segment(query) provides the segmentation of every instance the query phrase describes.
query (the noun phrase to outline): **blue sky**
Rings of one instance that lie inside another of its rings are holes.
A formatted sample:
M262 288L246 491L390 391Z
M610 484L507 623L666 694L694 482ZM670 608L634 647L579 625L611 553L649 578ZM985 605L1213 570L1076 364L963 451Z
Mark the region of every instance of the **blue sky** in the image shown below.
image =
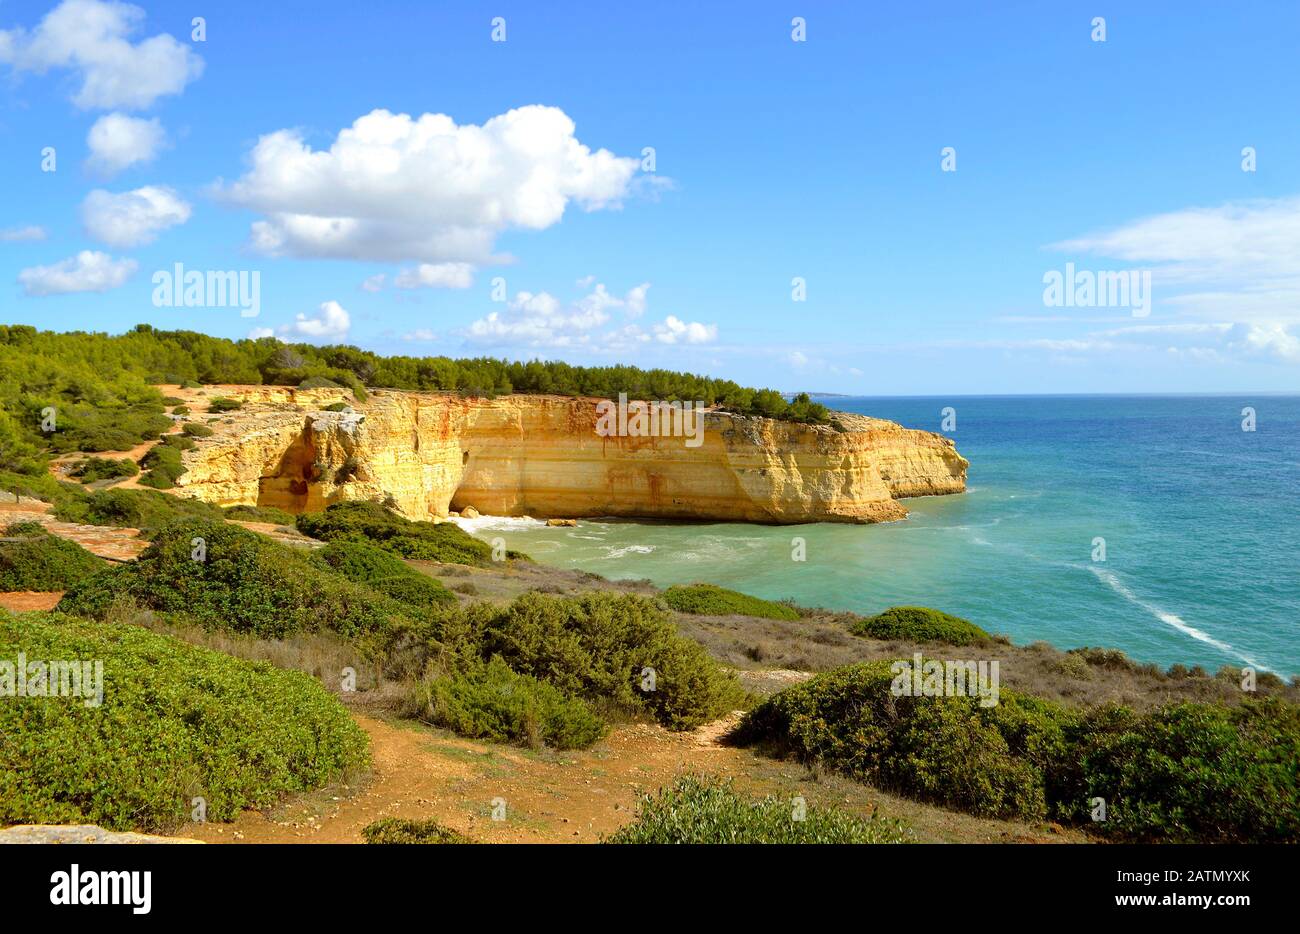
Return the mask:
M610 4L241 2L117 4L0 1L0 288L7 289L4 320L60 329L122 330L140 322L234 337L270 332L291 340L347 342L385 353L561 358L577 363L625 362L706 372L752 384L859 394L1296 390L1300 348L1300 110L1296 64L1300 6L1290 2L1214 3L806 3ZM152 275L179 262L188 270L259 272L261 314L250 319L231 307L156 307ZM1045 276L1077 271L1150 277L1150 302L1046 304ZM193 40L191 17L205 16L205 41ZM804 18L807 41L792 41L792 18ZM493 17L505 19L505 42L493 42ZM943 148L955 149L955 171L943 171ZM41 171L46 147L55 149L55 171ZM655 172L644 171L643 148L654 147ZM1244 148L1254 148L1255 171L1243 171ZM806 300L792 300L795 277L805 282Z

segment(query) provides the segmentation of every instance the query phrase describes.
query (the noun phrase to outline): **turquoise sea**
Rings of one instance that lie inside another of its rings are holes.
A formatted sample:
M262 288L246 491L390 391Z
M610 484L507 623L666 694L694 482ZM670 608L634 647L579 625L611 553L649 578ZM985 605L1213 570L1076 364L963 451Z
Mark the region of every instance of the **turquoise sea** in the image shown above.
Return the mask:
M746 524L585 521L568 530L523 521L483 518L472 525L480 537L504 536L509 545L549 564L593 571L612 578L647 578L658 584L709 581L768 598L790 597L802 604L871 613L896 604L924 604L956 613L1022 643L1043 639L1063 648L1087 645L1120 648L1136 659L1162 664L1251 665L1287 676L1300 673L1300 396L1085 396L825 399L830 407L895 420L909 427L939 430L944 406L957 409L956 447L971 462L967 494L906 500L912 515L905 521L873 526L818 524L779 527ZM807 561L791 561L793 537L807 539ZM1243 431L1243 408L1256 412L1256 431ZM1105 561L1093 561L1094 538L1105 539Z

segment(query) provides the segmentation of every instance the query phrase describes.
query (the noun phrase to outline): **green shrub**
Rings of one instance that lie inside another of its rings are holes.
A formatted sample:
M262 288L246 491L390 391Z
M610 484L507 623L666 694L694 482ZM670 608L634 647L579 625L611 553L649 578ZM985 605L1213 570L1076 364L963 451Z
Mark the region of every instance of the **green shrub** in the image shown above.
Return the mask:
M224 508L224 514L227 519L253 522L270 523L281 525L293 526L295 518L293 514L275 507L245 505L241 504Z
M470 844L474 842L469 838L432 820L408 820L396 818L386 818L367 825L362 832L366 844Z
M182 430L184 434L192 438L205 438L210 437L214 434L214 430L205 425L193 422L188 422L183 425Z
M0 704L0 824L41 823L90 823L117 830L170 832L188 819L195 795L205 798L208 820L230 821L244 808L269 806L285 794L317 788L367 767L367 739L339 703L310 676L236 659L134 626L91 623L54 614L0 615L0 659L14 659L20 651L29 659L103 661L102 706L88 706L84 697L13 697Z
M21 591L64 591L105 567L106 563L76 543L51 535L40 523L24 522L9 525L4 531L0 546L0 592Z
M139 465L147 470L139 482L144 485L158 489L171 489L178 477L185 473L186 469L182 463L181 451L174 445L159 444L149 450L141 460Z
M297 517L297 527L303 534L325 541L363 541L406 558L475 565L486 565L492 560L492 550L488 544L471 536L451 522L433 523L408 520L378 503L357 501L349 501L328 506L322 513L304 514ZM513 558L527 557L510 551L507 556Z
M189 415L191 410L185 405L176 405L172 410L171 414L177 416L182 416Z
M179 451L187 451L195 448L196 444L191 438L184 434L172 434L164 435L159 442L163 446L173 448Z
M1235 708L1196 703L1171 704L1141 715L1121 706L1079 710L1002 689L998 705L984 709L974 698L894 696L887 661L835 670L772 696L748 715L732 737L740 743L763 743L775 752L817 762L858 779L908 795L985 816L1074 821L1117 839L1218 842L1300 842L1300 709L1277 698L1248 699ZM1106 800L1106 821L1091 822L1092 800Z
M296 388L303 389L330 388L341 389L345 388L339 383L324 376L313 376L302 380Z
M236 411L243 407L242 401L236 399L225 397L213 397L208 404L208 411L211 413L222 413Z
M991 636L979 627L965 619L926 607L910 606L901 606L891 608L878 615L856 621L852 626L852 631L857 635L880 640L898 639L916 642L938 642L953 645L985 644L991 641Z
M77 463L69 474L85 483L89 483L109 479L117 479L138 475L139 467L132 461L128 459L107 459L95 457L91 457Z
M145 490L106 489L92 493L79 500L70 501L56 507L54 514L60 520L93 525L134 528L144 530L157 529L179 518L220 518L222 514L218 507L198 501Z
M414 689L412 705L417 716L468 737L523 744L536 748L547 746L557 749L587 748L603 736L606 729L603 719L580 699L567 696L551 684L513 671L498 657L489 662L470 665L468 670L449 677L420 682Z
M336 412L351 411L351 406L344 402L339 401L324 406L325 411Z
M58 505L81 501L87 496L86 491L78 484L57 480L42 467L39 474L29 475L0 470L0 489L8 494L31 498Z
M473 604L447 620L441 636L450 649L465 657L487 659L498 655L514 670L549 682L568 695L606 703L631 713L648 713L671 729L690 729L737 708L743 701L743 693L733 675L720 669L699 644L680 635L667 615L652 601L636 595L597 592L559 598L530 591L503 608L487 603Z
M748 714L734 734L740 743L764 742L780 753L815 762L877 786L983 816L1038 820L1046 816L1047 773L1055 766L1071 714L1059 706L1001 689L998 705L983 708L978 697L898 697L890 690L896 676L887 660L840 668L775 694Z
M409 621L395 601L323 569L310 555L279 544L262 535L219 521L188 519L164 527L136 561L95 576L69 591L58 607L63 611L102 620L118 596L129 595L142 607L165 612L182 613L207 628L229 630L272 639L303 631L331 630L349 638L372 634L382 637L409 628ZM202 561L195 558L196 539L203 539Z
M1071 754L1062 760L1058 807L1062 818L1087 821L1094 796L1106 799L1106 821L1092 826L1120 839L1184 842L1300 843L1300 708L1276 698L1264 698L1228 708L1198 703L1172 704L1141 716L1125 708L1105 708L1088 717L1074 732Z
M729 784L707 776L687 775L672 786L641 798L636 819L601 842L612 844L846 844L911 842L911 835L900 822L872 817L864 819L835 808L807 806L802 819L796 821L794 805L790 800L769 797L754 801L739 796Z
M672 609L685 613L707 615L740 615L781 620L796 620L800 618L798 612L790 606L754 597L710 584L699 583L686 586L679 585L668 588L663 595L663 599Z
M137 405L82 405L56 406L56 430L49 436L48 443L50 450L61 453L75 451L92 452L128 450L137 444L163 432L172 424L159 404Z
M339 540L330 543L315 553L314 558L349 580L361 583L404 604L422 609L441 604L455 604L456 598L440 581L416 571L390 552L362 542Z

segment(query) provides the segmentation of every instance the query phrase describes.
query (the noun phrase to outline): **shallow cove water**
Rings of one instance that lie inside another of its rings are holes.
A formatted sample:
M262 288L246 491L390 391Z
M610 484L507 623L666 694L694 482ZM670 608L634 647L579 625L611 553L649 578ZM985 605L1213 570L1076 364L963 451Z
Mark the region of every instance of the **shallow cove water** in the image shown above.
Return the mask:
M707 581L767 598L791 597L801 604L870 613L898 604L924 604L956 613L1020 643L1042 639L1063 648L1087 645L1120 648L1137 660L1161 664L1252 665L1290 677L1300 671L1300 395L837 398L822 400L834 408L894 420L910 427L939 431L944 406L956 408L955 442L971 463L966 494L908 499L909 519L882 525L812 524L793 526L582 519L576 528L547 528L541 522L487 517L462 524L483 539L499 536L544 564L592 571L611 578L647 578L659 585ZM806 562L791 560L795 537L806 540ZM1256 412L1256 431L1242 431L1243 409ZM1105 539L1105 561L1093 561L1096 538Z

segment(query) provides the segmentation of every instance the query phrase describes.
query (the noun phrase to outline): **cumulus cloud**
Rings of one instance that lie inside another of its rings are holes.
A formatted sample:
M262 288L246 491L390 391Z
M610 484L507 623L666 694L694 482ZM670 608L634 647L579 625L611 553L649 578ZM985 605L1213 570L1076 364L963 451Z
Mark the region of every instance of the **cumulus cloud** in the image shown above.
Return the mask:
M431 329L417 329L402 335L402 340L416 342L427 342L437 340L436 334Z
M99 117L90 130L86 140L91 154L87 162L88 167L101 174L111 176L133 165L150 162L156 157L165 143L166 135L158 118L147 119L135 118L118 112Z
M381 291L384 287L387 278L385 274L380 273L368 277L361 283L360 288L365 291L373 293Z
M162 230L185 223L191 215L191 207L172 190L165 187L147 186L135 190L116 194L100 189L90 192L82 203L82 220L86 231L97 240L118 248L129 248L152 242Z
M138 269L138 264L132 259L115 260L106 253L95 251L82 251L75 256L52 265L31 267L20 271L18 281L28 296L40 296L93 291L104 292L122 285Z
M542 230L559 222L571 202L586 211L617 207L630 191L639 160L583 145L575 136L575 123L559 108L536 105L514 109L478 125L457 125L448 115L425 113L417 118L376 109L341 131L327 150L313 150L298 130L283 129L261 137L251 152L249 173L216 191L231 202L266 215L251 228L252 247L268 254L441 264L490 262L497 235L511 229Z
M269 337L273 337L275 333L273 329L265 327L254 327L248 334L248 338L254 340Z
M394 280L394 286L401 289L440 288L465 289L473 285L474 267L467 263L443 263L433 264L423 263L414 268L401 270Z
M472 323L465 332L465 338L476 343L536 347L566 347L598 343L602 346L612 347L645 340L644 332L633 324L620 329L604 330L612 321L612 310L622 310L629 315L644 313L649 282L638 285L621 297L611 294L603 283L596 283L594 289L575 301L566 305L549 293L520 292L507 303L506 311L493 313Z
M13 242L36 241L45 239L47 234L43 227L35 225L0 229L0 242Z
M655 338L662 343L669 344L685 343L690 344L701 344L711 342L717 338L717 325L708 325L697 322L684 322L674 316L669 315L661 324L654 325Z
M1189 208L1143 218L1103 231L1050 245L1057 251L1093 254L1149 267L1161 299L1186 314L1242 320L1283 319L1300 322L1300 197L1235 202L1211 208Z
M320 305L317 315L310 317L300 312L292 324L280 327L281 335L302 337L311 340L333 340L345 338L349 332L351 323L350 314L336 301L327 301Z
M99 0L64 0L32 30L16 29L0 31L0 63L10 64L15 72L44 73L52 69L70 69L80 77L80 86L72 98L77 106L87 109L143 109L152 106L159 97L181 93L186 85L201 74L204 62L190 47L163 33L133 43L129 38L139 31L146 13L135 5Z

